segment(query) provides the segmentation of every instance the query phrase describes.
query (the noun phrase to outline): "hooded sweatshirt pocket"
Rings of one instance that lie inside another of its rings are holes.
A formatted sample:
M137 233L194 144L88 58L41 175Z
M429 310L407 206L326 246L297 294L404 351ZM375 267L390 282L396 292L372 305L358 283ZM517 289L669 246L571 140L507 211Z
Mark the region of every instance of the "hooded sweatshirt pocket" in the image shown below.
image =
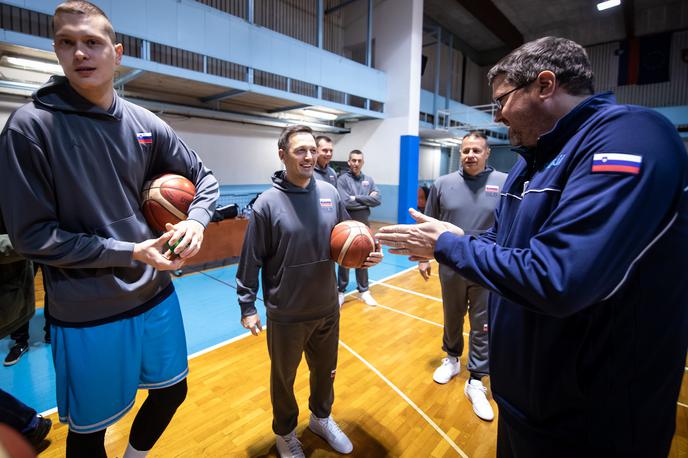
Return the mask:
M336 303L337 299L334 263L328 259L315 262L284 267L281 278L269 292L268 307L276 311L298 314L307 313L326 308Z

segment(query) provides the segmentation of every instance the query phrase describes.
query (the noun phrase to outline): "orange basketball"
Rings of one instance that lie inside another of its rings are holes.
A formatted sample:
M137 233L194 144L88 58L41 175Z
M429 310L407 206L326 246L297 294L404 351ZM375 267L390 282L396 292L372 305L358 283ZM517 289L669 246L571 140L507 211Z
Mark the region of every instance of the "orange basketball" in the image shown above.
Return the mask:
M145 183L142 194L142 211L150 227L158 232L164 232L166 223L175 224L187 218L187 213L195 194L195 185L185 177L169 173L157 177Z
M343 267L348 268L361 268L370 253L375 251L376 245L373 235L369 228L364 224L357 221L350 220L341 222L334 227L331 234L330 244L331 252L330 258Z

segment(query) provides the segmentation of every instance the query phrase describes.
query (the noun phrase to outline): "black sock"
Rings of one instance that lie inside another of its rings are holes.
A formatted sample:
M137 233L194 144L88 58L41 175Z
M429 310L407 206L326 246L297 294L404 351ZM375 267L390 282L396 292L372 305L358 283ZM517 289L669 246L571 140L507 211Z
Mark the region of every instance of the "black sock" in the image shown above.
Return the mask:
M481 382L482 384L482 377L483 376L471 373L470 374L470 380L477 380Z
M149 390L148 396L136 416L133 423L130 434L129 442L136 450L143 451L151 450L154 445L164 431L174 415L177 409L183 402L187 393L187 387L186 378L176 384L166 388Z
M104 441L106 429L90 433L82 434L69 430L66 443L66 458L108 458L104 446Z

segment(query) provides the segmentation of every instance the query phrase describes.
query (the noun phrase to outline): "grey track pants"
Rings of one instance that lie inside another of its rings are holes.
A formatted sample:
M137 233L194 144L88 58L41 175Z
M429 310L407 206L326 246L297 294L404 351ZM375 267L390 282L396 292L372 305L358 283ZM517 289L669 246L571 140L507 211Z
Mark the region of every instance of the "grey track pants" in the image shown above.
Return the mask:
M463 336L464 317L468 312L470 323L468 358L468 371L477 376L489 375L488 336L488 305L489 291L477 284L464 278L450 268L440 264L439 273L442 293L444 316L443 349L450 356L458 357L462 355L464 347Z
M334 397L333 385L337 364L339 328L339 309L336 312L324 318L305 322L285 323L268 320L267 335L268 350L271 360L270 389L273 411L273 431L279 435L285 435L291 432L297 425L299 411L294 392L294 383L299 363L304 352L310 372L310 386L309 409L319 418L325 418L330 415Z

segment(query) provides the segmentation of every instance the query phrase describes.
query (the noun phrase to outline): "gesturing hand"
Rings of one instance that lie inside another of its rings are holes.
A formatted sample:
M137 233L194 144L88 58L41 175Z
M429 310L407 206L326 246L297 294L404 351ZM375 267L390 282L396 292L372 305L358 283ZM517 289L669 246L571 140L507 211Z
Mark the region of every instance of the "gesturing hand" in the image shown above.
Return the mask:
M437 240L442 233L449 231L458 235L464 235L463 230L455 225L432 218L421 213L413 209L409 209L409 212L417 224L404 224L381 227L375 236L382 244L392 247L390 253L397 254L410 255L412 260L418 261L432 259L434 256L434 249Z

